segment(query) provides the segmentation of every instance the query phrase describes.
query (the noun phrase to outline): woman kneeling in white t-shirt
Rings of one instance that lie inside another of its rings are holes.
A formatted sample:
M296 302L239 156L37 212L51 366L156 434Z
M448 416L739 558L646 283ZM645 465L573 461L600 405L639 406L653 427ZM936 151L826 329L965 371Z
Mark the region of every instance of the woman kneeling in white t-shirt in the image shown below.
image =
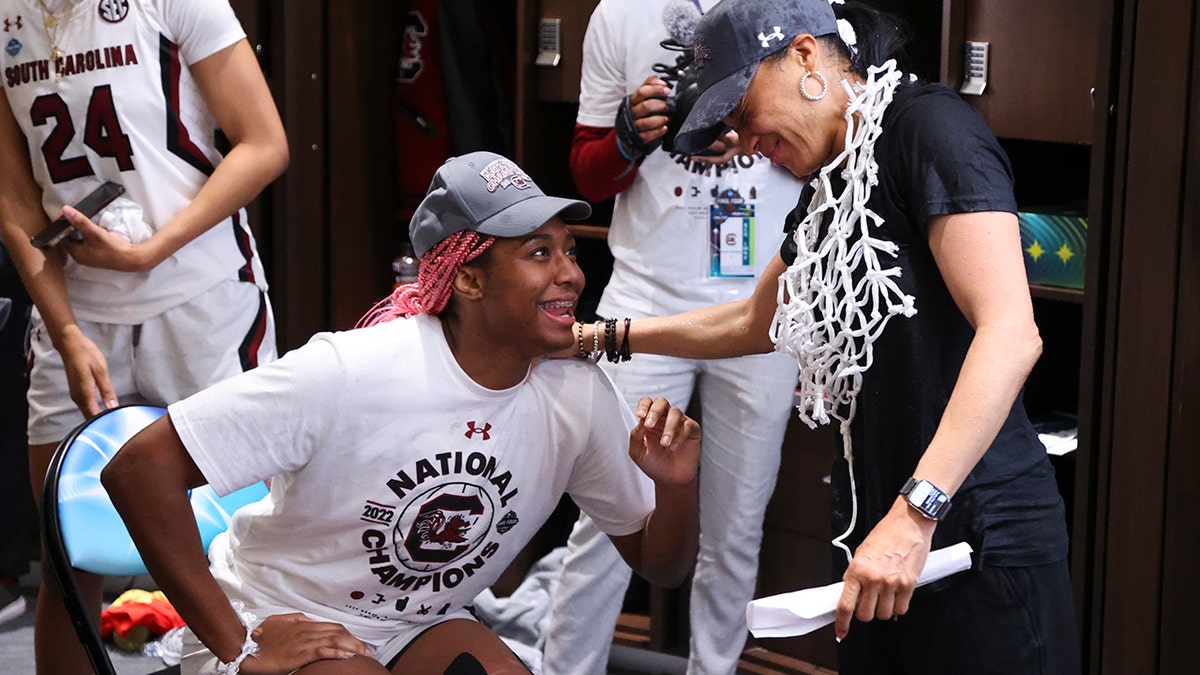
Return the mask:
M633 569L656 584L677 585L693 566L697 543L696 479L700 434L698 424L664 400L641 399L635 418L602 372L588 359L538 359L579 347L571 328L584 277L576 263L574 240L562 220L587 217L586 203L546 196L516 164L492 153L473 153L444 163L410 225L410 237L423 262L418 283L400 287L353 331L320 335L276 362L226 381L171 406L167 415L130 440L105 470L102 478L154 577L190 627L182 672L259 673L494 673L525 672L524 666L491 631L472 619L469 606L478 592L491 585L567 494L606 531ZM208 482L222 494L273 476L270 496L239 511L204 557L187 499L187 489Z

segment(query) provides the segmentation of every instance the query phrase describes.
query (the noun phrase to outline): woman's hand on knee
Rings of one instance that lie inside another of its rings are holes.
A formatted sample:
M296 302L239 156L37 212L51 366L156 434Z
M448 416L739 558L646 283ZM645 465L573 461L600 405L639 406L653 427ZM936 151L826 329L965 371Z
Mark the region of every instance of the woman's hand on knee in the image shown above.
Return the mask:
M370 645L353 636L345 627L337 623L315 621L300 613L270 616L251 632L252 638L259 644L259 650L255 655L243 661L239 671L249 674L286 674L315 661L331 659L348 659L357 656L373 657L374 653Z

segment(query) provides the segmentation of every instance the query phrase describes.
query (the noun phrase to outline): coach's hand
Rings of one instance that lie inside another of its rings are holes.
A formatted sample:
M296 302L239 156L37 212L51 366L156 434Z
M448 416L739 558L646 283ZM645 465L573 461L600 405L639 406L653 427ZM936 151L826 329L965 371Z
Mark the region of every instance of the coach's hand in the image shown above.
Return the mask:
M847 636L853 616L864 622L875 619L886 620L906 614L918 580L932 545L932 538L937 523L918 515L903 498L898 496L889 512L871 531L857 548L845 574L843 592L839 600L835 621L835 634L840 639Z

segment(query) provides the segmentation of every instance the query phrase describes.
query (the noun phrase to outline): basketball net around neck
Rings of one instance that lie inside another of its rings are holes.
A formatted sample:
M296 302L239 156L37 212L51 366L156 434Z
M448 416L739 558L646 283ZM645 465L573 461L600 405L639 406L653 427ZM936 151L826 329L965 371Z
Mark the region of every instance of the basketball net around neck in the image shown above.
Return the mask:
M852 553L843 541L855 528L857 513L851 430L864 373L873 363L873 343L896 314L915 316L915 298L902 292L893 279L901 275L900 267L883 267L881 255L896 257L897 244L874 236L873 231L884 221L867 206L872 189L878 185L878 166L874 157L875 143L882 129L882 118L903 75L891 60L869 69L866 82L860 86L841 81L850 98L845 114L847 122L844 150L814 178L815 193L807 214L794 233L798 256L779 278L778 303L770 334L777 350L795 357L800 367L797 409L801 420L812 428L837 419L849 468L852 508L849 528L832 542L852 558ZM837 195L830 176L839 171L846 187Z

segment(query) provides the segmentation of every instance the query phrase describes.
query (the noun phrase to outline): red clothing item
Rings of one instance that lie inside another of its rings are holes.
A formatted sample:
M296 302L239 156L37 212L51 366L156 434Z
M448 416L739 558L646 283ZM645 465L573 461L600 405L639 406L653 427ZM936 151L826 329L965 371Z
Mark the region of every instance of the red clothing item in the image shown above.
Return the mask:
M125 638L134 627L141 626L146 628L155 635L162 635L174 628L184 625L183 621L171 604L161 592L151 592L135 589L125 592L101 613L101 637L108 638L115 635Z
M637 166L630 168L630 162L620 153L615 128L594 127L576 124L570 154L570 164L576 185L582 195L593 204L613 197L632 184L637 172Z

